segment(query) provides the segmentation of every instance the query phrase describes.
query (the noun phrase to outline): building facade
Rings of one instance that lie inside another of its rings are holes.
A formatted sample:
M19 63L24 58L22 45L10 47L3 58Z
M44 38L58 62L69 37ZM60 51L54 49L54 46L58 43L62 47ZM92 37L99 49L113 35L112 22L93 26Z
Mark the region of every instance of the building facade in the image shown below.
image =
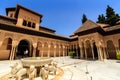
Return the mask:
M24 57L25 56L24 53L27 49L28 53L26 56L30 57L31 56L51 57L56 56L65 56L67 55L69 43L70 39L66 37L65 37L55 34L55 30L50 29L43 27L40 25L41 21L42 15L26 8L20 5L15 6L17 7L10 8L6 8L6 12L7 16L4 16L0 15L0 59L9 59L11 60L16 59L20 57Z
M120 24L116 24L115 26L111 26L107 24L94 23L93 21L89 20L87 21L77 30L76 30L74 34L77 35L78 35L78 42L80 49L80 58L90 59L94 59L92 60L97 59L101 60L108 59L116 59L116 54L120 49Z
M87 21L77 30L68 38L69 37L65 37L55 34L55 30L43 27L39 24L41 24L43 15L42 15L24 7L20 5L16 5L16 7L8 8L6 8L6 12L7 16L4 16L0 15L0 60L4 60L7 59L12 60L17 59L23 57L34 57L38 56L43 57L51 57L68 56L69 51L75 51L77 55L75 55L79 58L84 59L97 59L101 60L108 59L115 59L116 57L116 52L120 50L120 25L118 24L115 26L110 26L105 24L101 24L95 23L90 20ZM25 53L26 50L27 52L27 54L23 54Z

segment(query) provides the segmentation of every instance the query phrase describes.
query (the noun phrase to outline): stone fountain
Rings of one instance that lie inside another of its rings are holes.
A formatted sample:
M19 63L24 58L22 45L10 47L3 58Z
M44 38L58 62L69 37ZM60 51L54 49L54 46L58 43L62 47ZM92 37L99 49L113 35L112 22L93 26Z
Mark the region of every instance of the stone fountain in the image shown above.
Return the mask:
M46 64L50 64L52 61L52 59L47 57L30 57L26 58L22 58L21 60L23 67L31 67L29 66L34 65L36 67L40 67Z

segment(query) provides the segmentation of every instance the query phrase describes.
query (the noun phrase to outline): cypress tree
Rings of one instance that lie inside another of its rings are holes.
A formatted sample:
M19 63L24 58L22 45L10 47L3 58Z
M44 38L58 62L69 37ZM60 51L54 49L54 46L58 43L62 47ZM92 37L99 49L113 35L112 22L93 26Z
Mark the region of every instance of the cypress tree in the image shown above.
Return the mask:
M82 24L88 20L85 14L83 14L82 19Z
M104 15L105 14L102 14L98 16L98 19L97 23L106 23L106 19Z
M108 5L106 11L106 23L112 25L110 26L116 25L116 22L120 20L120 16L114 12L114 9Z

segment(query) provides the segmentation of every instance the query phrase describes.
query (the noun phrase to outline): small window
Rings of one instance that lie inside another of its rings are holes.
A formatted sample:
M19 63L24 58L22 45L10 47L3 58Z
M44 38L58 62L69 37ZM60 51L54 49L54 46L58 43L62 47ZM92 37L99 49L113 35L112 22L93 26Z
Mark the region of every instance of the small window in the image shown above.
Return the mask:
M31 27L31 22L28 22L28 27Z
M23 24L21 25L26 26L27 25L27 21L25 20L23 20Z
M10 13L10 17L13 17L13 13Z
M35 23L33 23L32 26L32 28L35 28Z

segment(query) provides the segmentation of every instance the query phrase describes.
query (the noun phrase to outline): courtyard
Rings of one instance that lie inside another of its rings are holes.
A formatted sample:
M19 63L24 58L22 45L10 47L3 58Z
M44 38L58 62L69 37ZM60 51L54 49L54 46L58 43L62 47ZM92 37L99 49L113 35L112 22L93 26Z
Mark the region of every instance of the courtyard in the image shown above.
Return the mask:
M120 73L119 75L120 69L120 63L117 63L117 60L106 60L102 61L94 60L87 60L77 59L73 59L68 56L66 57L56 57L52 59L58 63L58 67L63 71L62 75L59 76L59 75L55 75L60 77L59 78L59 80L120 80ZM11 68L10 67L12 64L16 62L21 63L20 60L12 60L14 61L7 60L3 60L5 61L0 61L0 78L1 78L10 72ZM54 76L49 76L49 80L52 80L52 77ZM35 80L40 80L36 78Z

